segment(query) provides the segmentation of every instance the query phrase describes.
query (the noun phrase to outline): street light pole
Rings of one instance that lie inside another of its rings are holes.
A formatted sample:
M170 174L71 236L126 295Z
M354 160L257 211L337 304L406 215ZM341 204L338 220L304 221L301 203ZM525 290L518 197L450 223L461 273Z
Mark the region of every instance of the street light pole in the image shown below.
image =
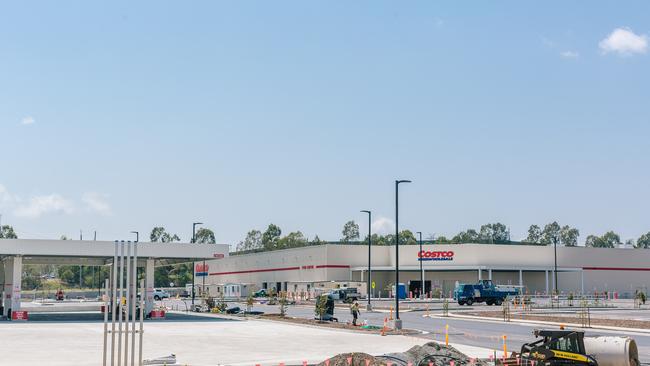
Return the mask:
M399 184L404 183L411 183L411 180L396 180L395 183L395 238L395 307L395 314L396 316L394 326L395 329L402 329L402 324L401 320L399 317L399 188Z
M415 233L419 235L419 254L418 256L420 264L421 285L420 290L420 299L424 299L425 287L425 283L423 266L422 255L422 232L417 232Z
M367 289L367 294L368 302L366 310L370 311L372 310L371 301L371 284L372 286L371 277L371 211L367 210L360 211L368 214L368 256Z
M557 265L557 238L554 238L554 287L554 291L556 296L559 292L558 289L559 288L558 284Z
M139 232L137 231L131 231L131 233L136 234L136 243L139 242Z
M194 307L195 295L195 265L193 262L193 268L192 287L192 291L191 295L192 299L191 298L192 309L192 311ZM196 239L195 237L196 233L196 226L203 224L200 222L194 222L193 225L192 239L192 243L195 243Z

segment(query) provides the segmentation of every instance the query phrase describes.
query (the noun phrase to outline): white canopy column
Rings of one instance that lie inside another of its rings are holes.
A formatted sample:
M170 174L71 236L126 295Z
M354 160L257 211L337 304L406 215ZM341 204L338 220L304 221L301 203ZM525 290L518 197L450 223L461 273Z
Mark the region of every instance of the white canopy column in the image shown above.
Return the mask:
M2 300L3 304L3 316L11 318L11 312L20 310L21 290L22 268L22 256L10 256L3 259L4 269L4 286L3 290L4 296Z
M154 269L155 259L151 258L146 259L145 270L145 315L150 314L153 309L154 305L154 300L153 296L154 288Z

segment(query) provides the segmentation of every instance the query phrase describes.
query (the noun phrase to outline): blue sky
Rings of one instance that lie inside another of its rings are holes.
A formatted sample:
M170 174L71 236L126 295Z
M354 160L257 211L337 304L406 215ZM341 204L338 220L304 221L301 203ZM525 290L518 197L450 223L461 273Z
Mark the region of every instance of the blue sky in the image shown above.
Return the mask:
M649 231L650 173L649 50L650 4L642 1L613 3L551 2L536 4L517 2L280 2L10 2L0 7L0 211L3 223L13 225L22 237L53 238L97 230L99 240L128 239L131 229L146 233L159 224L187 240L196 219L214 230L219 242L236 243L252 228L263 229L273 221L286 232L297 230L322 239L338 239L344 222L351 219L366 223L360 209L374 210L378 231L390 231L394 214L393 181L398 178L414 180L402 188L400 227L447 236L497 220L510 226L513 239L525 237L528 226L556 221L580 228L581 238L615 229L625 240Z

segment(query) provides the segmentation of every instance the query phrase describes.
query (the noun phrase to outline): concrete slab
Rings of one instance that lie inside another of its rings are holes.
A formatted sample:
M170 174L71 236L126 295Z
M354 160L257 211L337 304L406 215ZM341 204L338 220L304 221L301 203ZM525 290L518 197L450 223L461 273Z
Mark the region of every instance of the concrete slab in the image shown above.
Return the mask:
M401 336L387 336L295 325L286 323L256 320L242 321L186 321L182 322L150 321L145 324L144 356L149 359L176 353L179 363L190 365L251 365L255 364L276 365L282 362L289 364L299 364L304 360L311 362L319 362L338 353L360 351L375 354L402 351L427 341L421 338ZM12 350L3 354L2 364L11 365L96 365L101 363L102 323L76 322L55 323L37 322L31 323L1 322L0 327L0 340L3 350ZM471 352L470 356L487 356L489 351L473 347L458 346L463 352Z

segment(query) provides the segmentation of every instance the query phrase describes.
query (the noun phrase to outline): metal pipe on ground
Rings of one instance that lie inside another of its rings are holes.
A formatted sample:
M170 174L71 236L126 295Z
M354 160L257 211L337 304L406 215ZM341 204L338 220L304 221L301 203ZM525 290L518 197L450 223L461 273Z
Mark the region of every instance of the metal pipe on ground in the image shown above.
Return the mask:
M629 337L599 336L597 337L584 337L585 352L595 358L599 366L639 366L638 349L635 340Z

